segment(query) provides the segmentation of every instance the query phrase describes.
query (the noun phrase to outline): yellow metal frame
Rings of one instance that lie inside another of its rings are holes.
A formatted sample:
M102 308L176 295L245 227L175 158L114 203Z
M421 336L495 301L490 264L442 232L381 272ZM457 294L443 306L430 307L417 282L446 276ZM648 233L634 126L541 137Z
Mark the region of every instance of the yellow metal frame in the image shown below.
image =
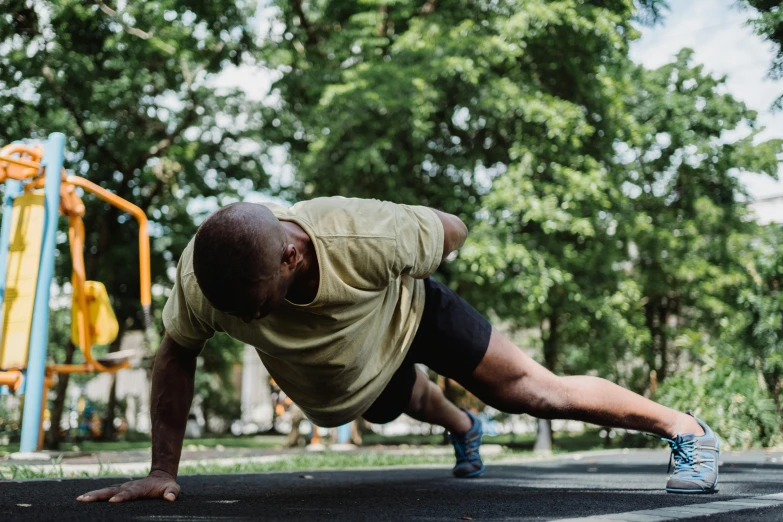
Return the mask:
M44 194L35 191L22 194L14 199L11 210L5 217L10 220L10 234L6 259L6 285L0 313L2 318L2 336L0 340L0 368L27 368L31 348L30 343L39 274L46 209Z

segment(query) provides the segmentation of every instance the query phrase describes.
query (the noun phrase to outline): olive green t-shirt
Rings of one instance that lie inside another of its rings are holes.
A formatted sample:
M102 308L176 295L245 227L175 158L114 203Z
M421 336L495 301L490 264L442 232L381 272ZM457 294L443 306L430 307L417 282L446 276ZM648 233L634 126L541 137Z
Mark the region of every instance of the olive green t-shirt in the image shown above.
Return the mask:
M296 223L308 234L314 245L320 271L318 294L310 304L300 305L287 301L267 317L247 323L236 317L219 312L209 304L197 284L192 265L193 240L188 244L178 264L175 283L163 312L163 323L169 335L182 346L199 349L218 330L256 348L270 375L315 424L326 427L341 425L359 416L372 405L403 361L418 327L424 307L424 279L436 271L442 259L444 234L441 219L428 207L400 205L381 201L334 197L314 199L286 208L273 204L264 204L281 220Z

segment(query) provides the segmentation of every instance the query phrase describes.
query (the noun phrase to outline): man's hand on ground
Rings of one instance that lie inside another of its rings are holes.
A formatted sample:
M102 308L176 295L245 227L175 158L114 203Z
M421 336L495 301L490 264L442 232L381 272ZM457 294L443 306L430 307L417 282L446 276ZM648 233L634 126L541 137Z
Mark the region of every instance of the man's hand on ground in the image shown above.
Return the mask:
M88 492L80 496L75 500L83 502L90 502L106 500L110 502L120 502L148 498L163 498L169 501L174 501L179 494L180 488L172 475L161 471L152 471L147 478L127 482L121 485Z

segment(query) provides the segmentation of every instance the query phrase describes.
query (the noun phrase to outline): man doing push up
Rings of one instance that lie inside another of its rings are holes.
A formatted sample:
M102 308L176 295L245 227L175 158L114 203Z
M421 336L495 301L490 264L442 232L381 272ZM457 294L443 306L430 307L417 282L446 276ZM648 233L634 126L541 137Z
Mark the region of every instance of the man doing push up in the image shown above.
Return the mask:
M676 465L665 490L678 493L707 493L715 490L718 480L719 440L708 426L693 416L667 408L605 380L589 376L556 376L541 366L491 326L487 320L449 288L430 277L449 254L462 246L469 232L459 217L428 208L379 201L333 197L301 202L288 209L272 204L235 203L218 210L202 224L179 260L175 284L162 315L166 333L155 359L151 392L152 464L149 477L81 495L77 500L118 502L142 498L175 500L180 490L176 480L187 416L193 396L196 356L216 330L255 347L271 376L315 424L326 427L342 425L360 416L373 423L386 423L405 413L421 421L442 426L449 432L458 459L452 473L457 477L476 477L485 471L479 452L483 431L475 416L447 401L439 387L414 365L420 362L439 374L455 380L487 404L507 413L524 413L547 419L570 419L651 433L669 441Z

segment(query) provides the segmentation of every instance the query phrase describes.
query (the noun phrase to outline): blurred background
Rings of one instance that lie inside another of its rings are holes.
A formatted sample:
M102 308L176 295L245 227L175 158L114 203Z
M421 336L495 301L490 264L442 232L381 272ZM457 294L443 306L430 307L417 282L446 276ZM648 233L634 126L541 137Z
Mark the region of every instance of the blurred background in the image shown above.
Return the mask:
M467 244L439 268L438 276L506 331L526 351L555 373L599 375L676 409L693 409L735 449L783 444L783 185L778 177L783 141L783 53L783 14L778 3L762 0L324 0L243 1L5 0L0 6L0 144L59 131L67 135L66 167L141 206L151 220L154 307L157 329L178 258L200 222L217 207L239 200L293 202L320 196L342 195L432 206L459 215L472 230ZM87 195L86 278L105 282L120 324L121 337L102 351L135 350L134 368L115 374L61 376L50 394L44 419L48 449L101 442L114 449L149 443L149 378L155 347L144 344L139 300L137 231L131 217ZM219 334L202 352L187 437L227 441L267 434L288 435L290 445L339 438L331 431L310 429L286 395L270 380L253 349ZM652 441L638 435L563 422L551 424L488 409L456 383L433 375L452 401L481 413L497 442L547 450L587 437L592 445L645 445ZM70 339L70 260L67 236L62 232L51 309L49 359L60 364L81 360ZM413 443L442 441L442 432L404 417L386 426L353 425L351 441ZM12 449L19 439L21 399L0 389L0 448Z

